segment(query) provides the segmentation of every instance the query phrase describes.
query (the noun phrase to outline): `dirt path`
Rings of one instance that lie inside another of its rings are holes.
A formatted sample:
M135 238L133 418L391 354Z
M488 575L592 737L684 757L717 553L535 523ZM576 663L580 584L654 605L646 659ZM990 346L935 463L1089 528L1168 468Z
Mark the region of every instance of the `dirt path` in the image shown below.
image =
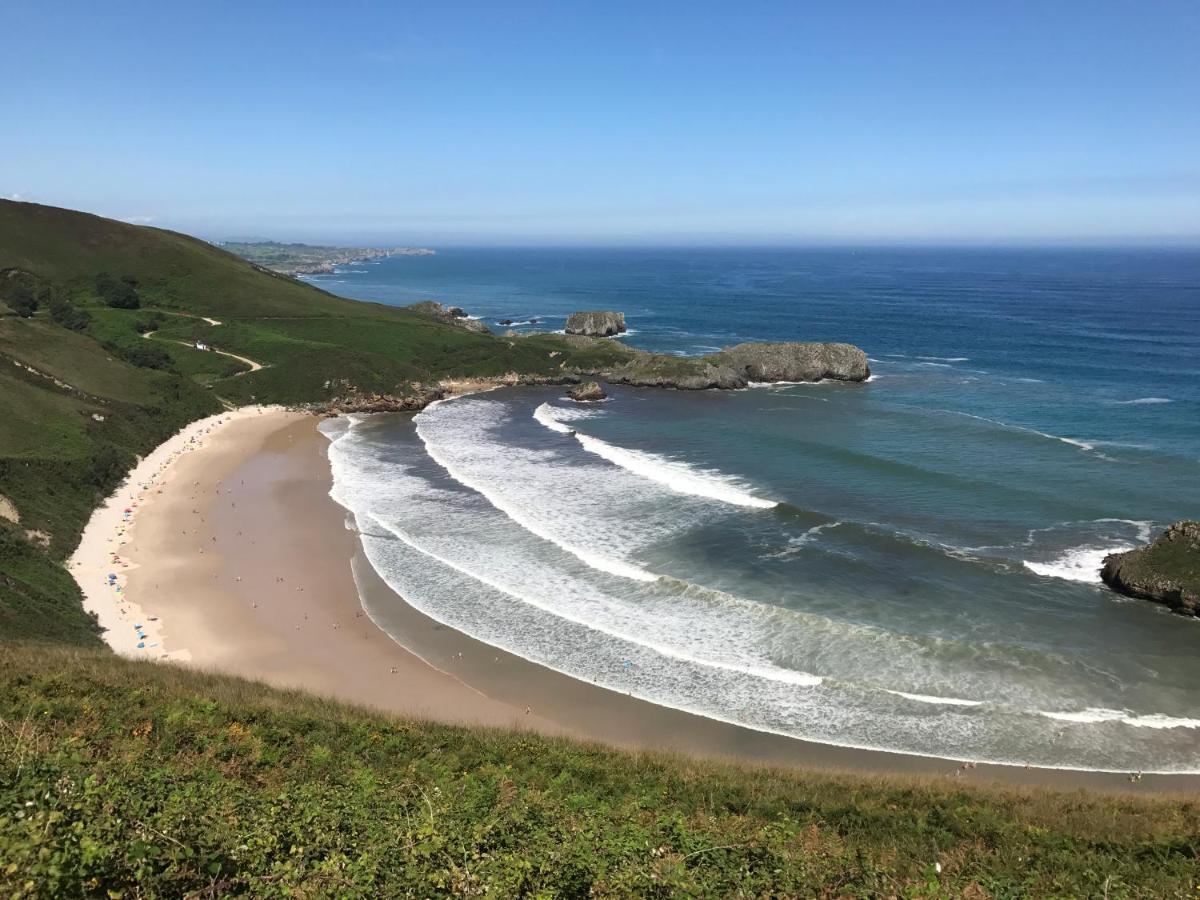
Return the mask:
M246 371L235 373L234 378L257 371L266 367L262 364L249 358L225 351L210 348L209 352L228 357L243 363L251 367ZM180 313L169 313L169 314L201 319L213 326L223 324L218 320L200 316L192 316ZM194 348L194 343L176 340L172 342L182 346ZM150 339L157 332L153 330L142 333L143 338Z

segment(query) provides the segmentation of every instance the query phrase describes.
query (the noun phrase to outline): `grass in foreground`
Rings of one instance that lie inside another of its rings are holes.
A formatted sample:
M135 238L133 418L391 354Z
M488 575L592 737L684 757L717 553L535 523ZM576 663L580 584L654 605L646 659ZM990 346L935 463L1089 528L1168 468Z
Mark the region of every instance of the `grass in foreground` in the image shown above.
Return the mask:
M251 894L266 896L788 896L1019 897L1034 896L1191 897L1197 890L1200 806L1193 802L974 788L914 780L789 773L626 753L532 735L406 722L264 686L85 651L7 646L0 653L0 889L11 896L159 896Z

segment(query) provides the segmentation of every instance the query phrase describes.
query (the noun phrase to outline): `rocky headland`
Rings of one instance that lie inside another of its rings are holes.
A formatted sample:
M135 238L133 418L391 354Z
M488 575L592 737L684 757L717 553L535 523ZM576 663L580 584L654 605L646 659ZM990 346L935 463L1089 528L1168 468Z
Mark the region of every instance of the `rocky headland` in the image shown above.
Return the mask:
M1200 521L1181 521L1172 525L1149 545L1126 552L1111 554L1105 558L1101 574L1103 581L1119 593L1164 604L1177 613L1200 617Z
M744 343L705 356L691 357L653 353L597 336L540 332L518 333L509 331L502 337L514 347L518 342L545 352L548 361L560 360L551 372L514 372L469 380L444 380L435 386L413 385L408 392L382 395L352 393L313 407L322 412L412 411L447 396L502 386L562 384L578 385L586 379L592 380L568 395L577 400L601 400L607 395L596 379L614 384L682 390L741 389L757 383L836 381L863 382L870 377L869 361L862 349L845 343L795 342ZM414 313L482 334L491 335L490 329L458 307L448 307L433 300L407 306ZM625 324L622 313L576 313L570 319L588 322L599 330ZM614 317L603 321L593 318L600 315Z

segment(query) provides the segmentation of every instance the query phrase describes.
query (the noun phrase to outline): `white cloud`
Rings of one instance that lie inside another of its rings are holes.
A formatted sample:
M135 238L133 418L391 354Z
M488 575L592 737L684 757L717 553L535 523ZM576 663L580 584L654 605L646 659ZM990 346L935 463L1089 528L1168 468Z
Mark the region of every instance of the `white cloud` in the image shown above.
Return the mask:
M153 223L157 218L153 216L128 216L120 218L122 219L120 220L130 224L145 225Z
M20 202L28 201L29 199L28 195L17 192L11 192L13 193L4 194L3 199Z

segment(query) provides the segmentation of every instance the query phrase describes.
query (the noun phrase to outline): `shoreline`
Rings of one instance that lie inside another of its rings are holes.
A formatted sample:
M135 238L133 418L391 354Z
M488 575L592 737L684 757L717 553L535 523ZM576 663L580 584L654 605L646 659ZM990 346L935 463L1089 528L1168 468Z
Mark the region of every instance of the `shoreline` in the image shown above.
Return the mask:
M955 778L956 783L997 783L1129 793L1196 791L1200 776L1151 774L1134 784L1121 774L983 764L969 765L946 759L805 742L658 705L574 679L485 644L430 619L394 593L368 563L357 536L347 528L348 512L329 497L332 477L317 416L275 408L250 407L193 423L143 460L120 490L94 513L70 567L100 616L110 647L122 654L169 661L300 689L392 713L460 724L527 729L637 750L655 750L790 768ZM118 588L108 585L98 550L119 550ZM137 649L131 624L142 623L145 647ZM127 525L123 510L134 510Z

